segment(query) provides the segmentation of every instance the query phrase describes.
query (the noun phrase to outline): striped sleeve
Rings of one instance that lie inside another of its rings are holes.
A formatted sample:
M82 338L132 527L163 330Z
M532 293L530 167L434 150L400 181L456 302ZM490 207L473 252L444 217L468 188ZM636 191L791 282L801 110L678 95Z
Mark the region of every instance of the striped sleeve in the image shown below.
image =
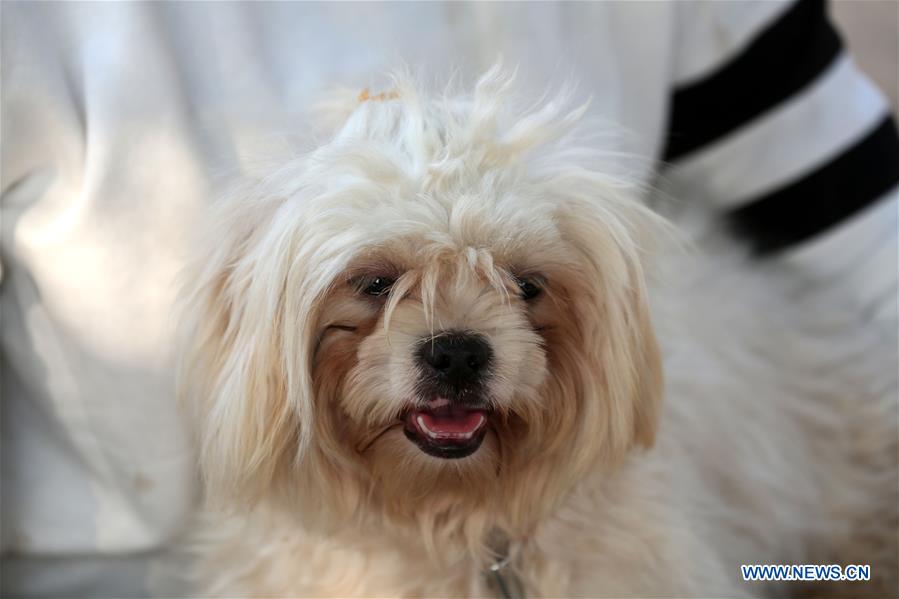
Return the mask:
M899 182L899 135L883 95L858 71L829 20L823 0L797 0L793 2L704 2L683 4L680 35L686 39L675 58L675 88L670 105L667 138L663 158L678 188L712 202L739 235L746 239L759 255L780 252L820 238L893 196Z
M663 154L665 179L678 196L708 202L759 257L777 257L821 289L849 293L860 312L875 321L896 325L898 212L899 208L899 132L884 95L857 69L828 17L824 0L795 0L788 2L680 2L678 47L672 60L675 84L669 108L667 136Z

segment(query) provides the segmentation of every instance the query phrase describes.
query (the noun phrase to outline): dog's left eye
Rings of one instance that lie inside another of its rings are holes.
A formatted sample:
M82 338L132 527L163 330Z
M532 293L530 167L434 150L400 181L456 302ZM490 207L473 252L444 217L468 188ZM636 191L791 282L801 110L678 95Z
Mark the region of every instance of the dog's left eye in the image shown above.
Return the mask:
M517 282L521 293L521 297L525 300L530 300L537 297L541 293L542 289L540 285L536 281L518 277Z
M363 293L374 296L381 296L387 294L394 283L393 279L385 277L376 277L362 284L365 286L362 289Z

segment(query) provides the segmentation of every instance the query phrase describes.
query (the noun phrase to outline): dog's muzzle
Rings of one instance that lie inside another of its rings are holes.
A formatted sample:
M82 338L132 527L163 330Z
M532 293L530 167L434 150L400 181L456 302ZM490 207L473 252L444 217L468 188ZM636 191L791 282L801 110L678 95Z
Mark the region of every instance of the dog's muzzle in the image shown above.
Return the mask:
M424 452L435 457L450 459L466 457L477 451L485 437L490 414L484 396L484 388L493 354L490 344L481 335L448 331L422 341L417 353L420 372L419 395L423 401L406 412L403 417L405 435Z

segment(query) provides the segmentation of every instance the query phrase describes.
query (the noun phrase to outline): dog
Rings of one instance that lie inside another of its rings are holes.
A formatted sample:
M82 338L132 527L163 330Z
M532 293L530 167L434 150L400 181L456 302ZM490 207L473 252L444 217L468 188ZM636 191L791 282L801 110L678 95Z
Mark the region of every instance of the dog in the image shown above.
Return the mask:
M197 593L202 596L433 596L745 596L794 593L876 595L894 592L897 578L896 411L889 368L847 357L869 341L852 323L823 334L808 307L790 307L779 274L735 267L740 261L665 251L673 227L640 201L644 190L601 166L605 155L583 135L585 106L575 108L562 96L530 111L515 109L513 76L498 66L481 77L470 95L430 94L400 74L391 91L334 100L330 114L341 124L325 144L218 203L186 277L179 385L194 428L205 492L203 515L195 537ZM747 582L741 577L741 564L869 564L871 582Z

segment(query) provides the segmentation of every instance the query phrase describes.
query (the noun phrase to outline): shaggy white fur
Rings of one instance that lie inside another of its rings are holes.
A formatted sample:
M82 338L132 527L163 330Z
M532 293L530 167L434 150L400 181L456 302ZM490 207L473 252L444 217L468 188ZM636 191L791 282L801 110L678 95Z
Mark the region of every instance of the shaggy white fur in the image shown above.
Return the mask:
M870 563L874 582L809 586L814 593L873 595L897 590L897 418L895 364L882 361L884 341L813 293L798 305L789 274L771 266L754 266L732 250L686 257L667 249L656 267L660 279L647 291L645 267L651 247L668 248L669 226L639 202L640 189L603 171L603 155L577 137L583 109L568 111L562 97L534 110L515 110L509 90L513 78L496 67L481 78L472 96L429 96L401 76L390 93L339 99L330 108L342 124L329 142L221 202L185 284L181 387L195 427L208 503L198 541L198 593L204 596L489 596L497 593L483 572L504 554L527 596L729 596L800 591L798 583L743 583L739 566L744 563ZM419 351L451 330L477 336L493 352L481 385L464 398L489 420L483 438L458 460L435 456L410 417L445 397L428 386Z

